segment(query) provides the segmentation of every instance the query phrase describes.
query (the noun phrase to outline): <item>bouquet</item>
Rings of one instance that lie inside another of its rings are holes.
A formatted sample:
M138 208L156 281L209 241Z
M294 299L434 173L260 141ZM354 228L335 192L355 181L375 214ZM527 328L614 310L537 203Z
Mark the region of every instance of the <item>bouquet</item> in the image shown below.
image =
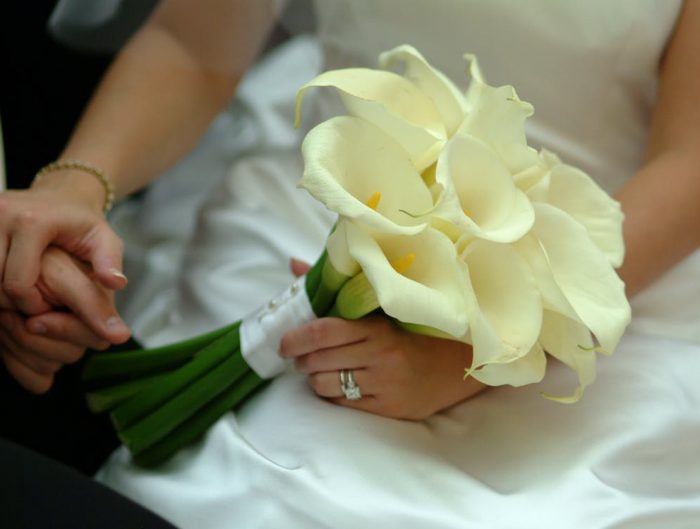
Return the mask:
M119 436L140 466L156 466L204 433L210 425L287 368L277 353L282 334L313 318L329 315L352 319L380 310L407 330L471 343L474 357L464 374L489 385L523 386L543 379L548 355L566 364L578 376L578 386L571 395L543 395L559 402L575 402L595 377L596 352L612 353L631 317L622 282L614 270L623 260L622 215L619 205L582 172L545 150L538 152L527 144L524 126L533 106L519 99L512 86L492 87L486 83L474 56L466 55L471 82L465 94L411 46L401 46L380 55L380 69L346 69L324 72L301 88L297 96L297 125L304 96L313 87L335 88L347 112L316 125L303 141L304 172L299 185L339 216L322 255L307 274L254 314L226 327L186 341L149 350L94 354L85 365L84 378L97 387L87 397L93 411L109 411Z

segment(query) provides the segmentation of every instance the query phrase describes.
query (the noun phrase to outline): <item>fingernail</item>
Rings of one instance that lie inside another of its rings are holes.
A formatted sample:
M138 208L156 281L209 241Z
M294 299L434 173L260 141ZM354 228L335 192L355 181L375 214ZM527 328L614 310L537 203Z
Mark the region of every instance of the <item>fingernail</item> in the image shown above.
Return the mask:
M105 323L106 323L107 328L113 331L119 331L123 330L127 327L122 320L118 316L114 316L107 319Z
M48 331L47 327L42 323L40 322L33 322L29 325L29 329L31 333L43 335L47 333Z
M121 279L128 281L128 279L122 272L115 268L112 268L109 270L112 275Z

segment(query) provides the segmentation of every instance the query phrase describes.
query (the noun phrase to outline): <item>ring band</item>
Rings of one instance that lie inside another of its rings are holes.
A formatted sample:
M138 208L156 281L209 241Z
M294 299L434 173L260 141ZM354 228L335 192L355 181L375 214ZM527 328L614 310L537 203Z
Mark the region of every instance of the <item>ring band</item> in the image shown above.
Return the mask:
M344 395L347 400L358 400L362 398L362 395L359 387L355 381L351 370L341 369L339 373L340 383L341 389Z

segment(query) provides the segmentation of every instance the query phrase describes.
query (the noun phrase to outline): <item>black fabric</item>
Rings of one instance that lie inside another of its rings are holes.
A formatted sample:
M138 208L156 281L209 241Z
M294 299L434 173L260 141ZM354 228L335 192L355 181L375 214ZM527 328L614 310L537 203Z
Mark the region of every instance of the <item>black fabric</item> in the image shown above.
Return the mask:
M104 460L120 444L106 415L94 415L88 409L84 397L85 389L80 376L83 362L65 367L57 375L55 383L51 390L42 396L33 395L21 388L2 366L0 370L0 436L57 460L87 475L92 475ZM139 348L139 344L132 340L113 349L120 350Z
M156 529L172 529L174 526L113 491L67 467L29 450L0 439L0 466L2 478L0 482L0 526L6 529Z
M0 85L0 109L5 147L8 188L24 188L30 183L39 168L55 159L60 153L86 102L111 59L110 55L91 55L74 51L56 42L47 34L46 23L56 0L4 1L0 7L0 40L3 70L3 81Z

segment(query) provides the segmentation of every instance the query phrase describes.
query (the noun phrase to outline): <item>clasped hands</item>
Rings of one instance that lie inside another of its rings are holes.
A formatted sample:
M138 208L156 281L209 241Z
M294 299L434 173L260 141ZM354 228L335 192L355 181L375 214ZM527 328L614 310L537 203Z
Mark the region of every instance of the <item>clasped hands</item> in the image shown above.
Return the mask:
M0 291L0 353L7 370L24 388L33 393L40 394L49 390L53 383L55 374L65 365L78 361L88 349L102 350L114 344L126 341L131 333L121 320L115 308L113 291L96 280L89 266L56 247L48 247L41 258L40 275L32 290L32 310L27 313L18 308L18 303L4 290ZM14 294L24 292L15 290Z
M4 236L0 240L0 271L3 277L0 292L0 354L7 371L28 391L38 394L45 393L52 386L56 372L64 365L78 361L88 348L100 350L127 340L131 333L119 316L114 304L114 290L125 286L127 281L121 272L121 242L111 230L97 208L90 208L77 200L79 193L74 191L62 194L39 189L8 191L0 194L0 230Z

